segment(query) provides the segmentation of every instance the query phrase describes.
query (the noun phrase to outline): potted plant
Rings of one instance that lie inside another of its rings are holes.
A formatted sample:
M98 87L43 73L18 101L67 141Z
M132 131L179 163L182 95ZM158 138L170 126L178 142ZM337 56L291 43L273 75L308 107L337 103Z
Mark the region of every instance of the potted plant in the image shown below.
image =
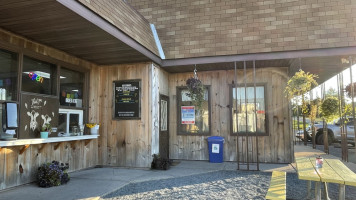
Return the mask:
M159 154L153 154L153 160L151 164L151 169L154 169L165 170L169 169L170 165L171 165L172 161L168 159L161 158Z
M100 125L95 123L87 123L86 126L87 127L90 129L90 133L93 135L98 135Z
M37 182L40 187L47 187L58 186L62 184L66 184L70 179L70 178L67 172L69 165L68 163L64 164L57 161L52 161L52 163L45 163L41 165L38 169L36 176L37 178Z
M51 125L48 123L46 123L42 126L40 134L42 136L40 137L44 139L48 138L48 135L50 135L52 128L51 130Z

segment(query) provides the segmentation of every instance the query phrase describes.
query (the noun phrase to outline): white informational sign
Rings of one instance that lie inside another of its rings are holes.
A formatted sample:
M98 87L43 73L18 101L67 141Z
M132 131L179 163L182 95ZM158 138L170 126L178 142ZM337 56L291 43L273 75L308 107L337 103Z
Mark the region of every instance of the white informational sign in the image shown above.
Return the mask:
M181 123L184 124L195 124L195 106L181 106Z
M219 153L219 150L220 144L212 144L212 153Z

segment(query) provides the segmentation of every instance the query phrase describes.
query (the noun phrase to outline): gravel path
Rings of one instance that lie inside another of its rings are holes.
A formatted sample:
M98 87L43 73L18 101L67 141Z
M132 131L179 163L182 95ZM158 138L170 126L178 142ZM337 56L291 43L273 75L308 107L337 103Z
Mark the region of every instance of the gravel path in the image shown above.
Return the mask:
M268 189L271 173L263 172L228 171L227 171L216 171L197 175L159 180L135 183L131 183L101 198L107 200L122 199L265 199L264 197ZM306 182L298 179L296 173L287 173L287 199L306 199ZM329 184L329 194L331 199L338 199L338 185L333 184ZM356 199L356 192L355 188L346 186L346 199Z

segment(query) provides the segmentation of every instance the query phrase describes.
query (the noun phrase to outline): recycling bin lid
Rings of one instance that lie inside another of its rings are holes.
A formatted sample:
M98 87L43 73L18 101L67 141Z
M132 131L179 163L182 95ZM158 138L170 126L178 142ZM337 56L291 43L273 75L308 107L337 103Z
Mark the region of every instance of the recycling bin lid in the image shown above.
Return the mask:
M224 141L224 137L218 136L211 136L206 139L209 141Z

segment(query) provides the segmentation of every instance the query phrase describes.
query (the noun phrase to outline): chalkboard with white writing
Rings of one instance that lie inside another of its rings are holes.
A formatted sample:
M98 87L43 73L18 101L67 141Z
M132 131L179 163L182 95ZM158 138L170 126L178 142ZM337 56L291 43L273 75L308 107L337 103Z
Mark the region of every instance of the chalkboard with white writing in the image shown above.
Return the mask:
M141 80L122 80L118 81L114 81L113 83L114 95L113 94L114 100L113 98L114 109L113 118L115 119L119 119L123 120L128 119L140 119L141 115L140 106L140 98Z

